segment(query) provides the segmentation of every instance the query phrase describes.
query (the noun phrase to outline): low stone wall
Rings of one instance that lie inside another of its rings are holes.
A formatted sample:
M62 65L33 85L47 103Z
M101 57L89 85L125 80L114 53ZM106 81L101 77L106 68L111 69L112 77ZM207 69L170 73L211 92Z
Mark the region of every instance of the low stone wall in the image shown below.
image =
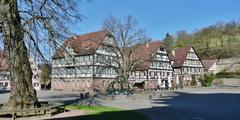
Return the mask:
M156 81L145 81L144 88L145 89L158 89L158 82Z
M213 80L213 84L216 83L222 82L220 83L224 86L239 86L240 88L240 78L216 78Z
M81 91L90 92L94 90L106 90L109 84L113 79L101 79L85 78L73 78L63 79L60 78L56 79L52 79L51 86L51 87L53 90L62 91Z
M226 72L235 72L239 70L240 62L240 58L229 58L227 59L220 59L217 63L217 71L216 72L218 73L223 71L224 70L225 71L226 69Z
M94 79L93 82L93 88L97 89L98 90L106 90L111 82L114 80L112 79Z

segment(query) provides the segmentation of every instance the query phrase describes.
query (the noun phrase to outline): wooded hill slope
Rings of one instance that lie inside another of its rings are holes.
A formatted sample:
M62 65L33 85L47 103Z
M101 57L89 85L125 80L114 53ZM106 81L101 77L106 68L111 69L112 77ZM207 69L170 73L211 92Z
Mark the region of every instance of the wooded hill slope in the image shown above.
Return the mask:
M201 59L221 59L226 58L239 57L240 55L240 22L234 21L230 21L232 22L222 23L217 23L208 27L204 28L203 28L192 33L187 33L187 32L183 30L178 32L176 36L171 36L167 32L166 37L163 41L168 48L168 50L170 50L177 47L183 47L189 45L193 45Z

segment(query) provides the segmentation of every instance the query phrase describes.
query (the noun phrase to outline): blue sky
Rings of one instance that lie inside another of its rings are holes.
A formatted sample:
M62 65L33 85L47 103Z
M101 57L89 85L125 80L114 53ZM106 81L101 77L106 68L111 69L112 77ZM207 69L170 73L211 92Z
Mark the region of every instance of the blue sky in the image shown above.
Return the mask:
M148 36L154 39L159 40L163 39L166 33L168 32L173 35L180 30L185 30L189 32L211 25L218 22L227 22L233 20L240 21L240 0L91 0L91 2L81 4L81 12L85 17L82 22L78 23L73 27L73 31L78 34L81 34L89 32L96 31L100 29L102 25L103 19L111 15L119 17L123 17L129 15L131 15L136 18L139 23L139 27L146 29Z

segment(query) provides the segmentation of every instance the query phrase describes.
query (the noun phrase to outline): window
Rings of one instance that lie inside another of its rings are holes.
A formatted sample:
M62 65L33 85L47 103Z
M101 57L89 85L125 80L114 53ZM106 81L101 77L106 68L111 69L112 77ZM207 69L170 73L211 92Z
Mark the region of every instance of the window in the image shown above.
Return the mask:
M139 71L136 71L136 75L139 76Z
M111 73L112 75L116 75L116 71L112 68L111 69ZM133 74L134 74L134 73L133 72Z
M154 72L154 76L157 76L157 72Z
M39 85L39 83L34 83L34 87L38 87Z
M164 48L160 48L160 51L164 51Z
M150 72L150 75L153 76L154 76L154 72Z
M55 62L55 64L59 64L59 59L54 60Z
M187 68L184 68L184 72L187 72Z
M151 66L154 66L154 64L155 63L151 62Z
M93 55L89 56L89 61L93 61L93 56L91 56Z
M169 74L171 73L167 72L167 76L171 75Z
M84 56L80 56L80 62L85 62Z
M89 56L85 56L85 62L89 62L90 61Z

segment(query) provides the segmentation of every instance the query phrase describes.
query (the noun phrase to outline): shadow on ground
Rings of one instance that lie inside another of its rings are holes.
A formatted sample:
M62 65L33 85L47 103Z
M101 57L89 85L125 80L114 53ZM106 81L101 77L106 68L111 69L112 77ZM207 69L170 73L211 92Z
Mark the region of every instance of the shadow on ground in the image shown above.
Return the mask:
M179 95L177 96L173 96L172 98L166 99L157 99L153 100L153 104L157 105L160 104L165 104L168 106L162 107L154 107L150 109L147 109L137 110L143 112L150 116L152 120L239 120L240 118L240 94L219 93L205 94L199 94L179 93L175 93Z
M76 97L80 97L78 95L74 94L60 94L62 95L57 95L51 96L41 97L41 99L45 99L58 98L65 98Z
M47 119L48 120L148 120L148 118L142 114L134 112L134 113L133 115L133 111L119 111L117 112L104 112L100 114L88 115L77 116L61 118Z
M198 93L191 93L175 92L174 95L158 99L152 99L153 108L141 109L136 110L137 112L141 112L149 116L151 120L240 120L240 94L236 93L206 93L202 94ZM49 120L136 120L132 118L137 116L133 116L131 112L127 111L120 111L118 112L105 112L98 114L92 115L88 115L69 117L61 118L47 119ZM81 99L77 98L70 101L69 100L65 101L60 101L66 104L70 104L75 103L80 101ZM146 120L139 114L140 117L136 119L137 120ZM156 95L152 98L157 97ZM0 90L0 95L2 92ZM129 102L125 104L130 104Z
M239 120L240 118L240 94L220 93L199 94L195 94L176 92L177 96L169 96L164 98L158 99L153 99L152 102L154 106L152 108L135 110L144 113L149 116L152 120ZM128 111L123 111L119 112L106 112L96 115L88 115L71 117L58 119L50 119L53 120L136 120L131 117L131 116ZM163 104L166 106L159 107L159 105L163 105ZM141 120L141 118L136 119Z
M1 89L0 90L0 94L3 94L11 92L9 91L11 90Z

